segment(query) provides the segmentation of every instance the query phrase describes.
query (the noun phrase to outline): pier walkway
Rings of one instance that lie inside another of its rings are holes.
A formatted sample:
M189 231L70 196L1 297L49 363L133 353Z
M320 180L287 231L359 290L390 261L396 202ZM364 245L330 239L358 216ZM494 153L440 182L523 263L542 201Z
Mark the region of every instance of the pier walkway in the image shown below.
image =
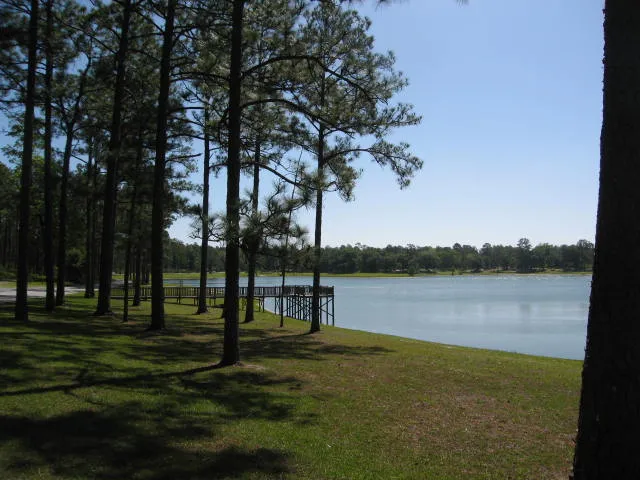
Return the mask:
M307 321L311 321L312 293L312 287L308 285L286 285L284 289L280 286L254 286L254 297L258 304L260 309L264 310L266 299L274 299L274 313L282 313L288 317ZM164 286L164 301L174 301L180 305L184 301L192 301L195 306L199 300L200 286ZM329 324L335 325L334 286L320 286L320 321ZM225 286L217 286L213 287L206 287L206 295L209 305L213 306L217 304L218 299L224 300L225 292ZM151 286L141 286L140 291L140 300L145 301L151 300ZM111 298L116 299L123 299L125 294L123 286L112 287ZM246 305L248 287L242 285L239 289L239 296L242 304ZM133 298L133 287L129 287L128 298Z

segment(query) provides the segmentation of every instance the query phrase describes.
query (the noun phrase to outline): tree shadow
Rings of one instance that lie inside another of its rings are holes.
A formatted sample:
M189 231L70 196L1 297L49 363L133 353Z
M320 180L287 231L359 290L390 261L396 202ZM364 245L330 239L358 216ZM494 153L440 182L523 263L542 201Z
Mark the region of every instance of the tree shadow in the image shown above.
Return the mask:
M247 449L226 441L218 432L223 425L249 418L268 422L297 421L295 398L276 392L278 386L287 385L297 389L301 382L294 378L282 378L266 372L247 371L239 366L232 371L209 367L160 375L123 378L14 392L17 396L58 391L85 402L88 408L56 416L43 418L5 415L0 417L0 452L10 443L6 451L17 452L12 456L4 454L0 466L11 478L46 468L55 475L83 478L113 479L128 478L162 479L189 478L236 478L248 473L258 474L260 478L280 477L290 471L287 452L265 448ZM128 398L145 398L140 401L117 401L124 395ZM100 395L95 395L96 389L84 390L90 387L100 387Z
M188 446L193 440L208 437L216 441L218 434L198 419L186 424L181 417L179 429L168 412L161 412L165 418L143 421L138 413L142 406L132 403L101 411L79 411L51 418L37 419L22 417L0 416L0 443L11 442L20 444L20 456L5 458L5 473L11 478L47 468L53 475L77 478L114 479L137 478L164 480L194 478L238 478L247 473L257 473L262 478L279 477L290 471L287 454L281 451L263 448L250 450L231 445L215 451L198 450Z
M296 391L304 388L301 380L293 376L285 377L260 366L261 361L271 359L330 361L345 357L357 357L388 354L393 350L377 346L334 344L319 335L301 334L299 325L282 330L259 325L241 326L241 353L245 366L217 369L213 364L221 357L223 321L213 317L206 318L185 314L171 315L174 326L162 332L145 332L149 317L133 312L130 323L122 324L116 318L94 317L83 307L70 305L51 314L32 308L33 320L25 324L12 321L13 307L0 306L4 340L9 348L0 352L2 386L0 397L17 397L12 402L34 395L49 394L42 401L68 398L75 410L47 418L5 415L0 417L0 468L13 478L47 468L54 475L82 478L114 479L119 478L169 479L180 478L279 478L290 471L288 452L263 448L243 448L221 437L220 432L225 425L250 419L265 422L289 422L301 426L316 422L315 416L299 412Z
M261 358L271 358L280 359L291 358L305 360L325 361L340 356L350 356L354 357L363 356L383 355L393 353L393 350L381 346L349 345L327 343L320 337L306 333L281 335L268 334L266 329L261 335L258 331L258 338L246 340L242 343L242 353L244 358L257 361Z

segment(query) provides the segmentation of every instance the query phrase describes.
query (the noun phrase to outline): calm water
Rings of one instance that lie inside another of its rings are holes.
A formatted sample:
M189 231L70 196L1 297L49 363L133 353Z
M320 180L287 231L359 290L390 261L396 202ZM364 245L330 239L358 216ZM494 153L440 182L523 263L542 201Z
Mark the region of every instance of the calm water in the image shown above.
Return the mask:
M324 277L321 284L335 286L335 303L336 325L347 328L390 334L455 345L468 346L571 359L583 359L590 283L590 276L556 275L497 276L443 276L408 278L356 278ZM257 285L280 285L281 279L277 277L259 277L256 281ZM311 284L311 277L293 277L287 277L287 284ZM210 280L210 285L224 285L224 279ZM194 281L184 281L185 285L198 283Z

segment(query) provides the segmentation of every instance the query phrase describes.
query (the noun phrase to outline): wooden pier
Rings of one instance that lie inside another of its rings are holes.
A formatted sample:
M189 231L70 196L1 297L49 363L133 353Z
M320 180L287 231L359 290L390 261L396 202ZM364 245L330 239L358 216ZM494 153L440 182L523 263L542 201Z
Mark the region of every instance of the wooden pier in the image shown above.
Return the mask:
M281 286L254 286L254 297L258 304L259 310L265 310L265 299L274 299L274 313L301 320L310 321L312 308L312 287L308 285L286 285L283 290ZM192 301L195 306L199 300L200 286L164 286L164 301L174 301L179 304L185 301ZM334 286L320 286L320 322L335 325ZM221 286L206 287L206 297L210 306L216 305L218 299L223 300L225 295L225 287ZM142 286L140 290L140 300L147 301L151 299L151 286ZM116 299L123 299L125 294L122 286L112 287L111 298ZM238 288L241 305L246 305L248 287L242 286ZM128 297L133 298L133 288L130 286Z

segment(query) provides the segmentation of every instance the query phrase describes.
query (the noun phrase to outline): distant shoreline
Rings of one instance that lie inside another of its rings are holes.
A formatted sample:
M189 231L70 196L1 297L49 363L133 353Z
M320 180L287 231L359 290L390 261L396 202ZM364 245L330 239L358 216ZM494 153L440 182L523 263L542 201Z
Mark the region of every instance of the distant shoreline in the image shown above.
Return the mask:
M403 272L385 273L350 273L346 274L332 273L321 273L321 277L364 278L403 278L422 277L445 276L484 276L507 275L525 276L538 275L591 275L592 271L575 271L548 270L528 273L521 273L514 271L485 271L477 272L467 271L463 272L459 271L440 271L427 273L423 272L412 275ZM177 273L165 272L164 277L170 279L199 279L199 272L181 272ZM281 272L258 272L257 277L281 277ZM310 277L314 274L310 272L287 272L287 276ZM224 278L224 272L208 273L208 278ZM246 277L246 272L241 272L241 277ZM119 278L123 278L120 274Z
M322 273L321 276L325 278L329 277L348 278L410 278L444 276L484 276L507 275L525 276L538 275L591 275L592 271L575 271L548 270L528 273L521 273L514 271L482 271L478 272L468 271L463 272L459 271L440 271L427 273L423 272L412 275L400 272L394 273L351 273L347 274L329 273ZM199 279L199 272L164 272L164 278L171 280L188 280ZM15 288L15 280L11 279L0 279L0 287L7 288ZM287 272L287 276L310 277L314 274L310 272ZM280 277L280 272L258 272L257 277ZM207 274L209 279L216 278L224 278L224 272L215 272ZM30 286L45 286L45 282L39 279L28 282ZM113 281L123 281L123 274L113 274ZM246 272L241 272L241 277L247 277Z

